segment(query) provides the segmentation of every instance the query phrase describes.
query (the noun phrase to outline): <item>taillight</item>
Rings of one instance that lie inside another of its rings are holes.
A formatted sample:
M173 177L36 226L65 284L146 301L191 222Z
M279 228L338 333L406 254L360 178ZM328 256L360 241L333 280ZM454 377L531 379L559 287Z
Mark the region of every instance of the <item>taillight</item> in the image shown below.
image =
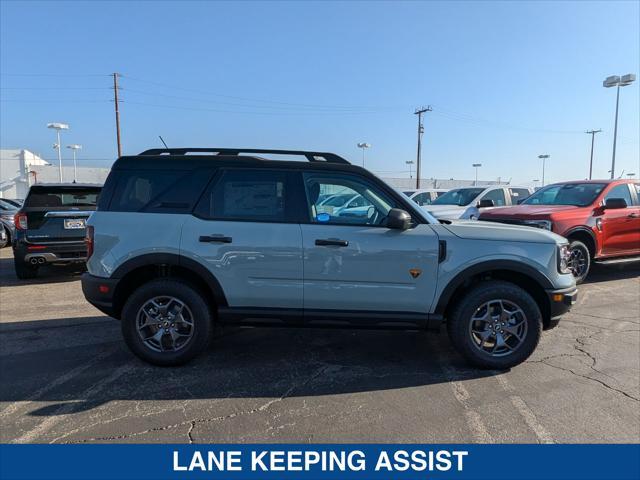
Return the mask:
M85 242L87 250L87 260L92 256L94 249L94 227L90 225L87 225L86 228L85 238Z
M27 230L28 226L27 220L27 216L24 212L19 212L15 214L14 219L14 224L17 230Z

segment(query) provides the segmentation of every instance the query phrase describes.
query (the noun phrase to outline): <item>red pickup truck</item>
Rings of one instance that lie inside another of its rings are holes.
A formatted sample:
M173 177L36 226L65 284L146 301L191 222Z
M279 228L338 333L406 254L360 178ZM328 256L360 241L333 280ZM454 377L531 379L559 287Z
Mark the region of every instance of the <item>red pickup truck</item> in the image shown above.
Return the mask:
M571 246L571 258L570 265L577 283L581 283L586 277L593 262L612 263L640 259L640 182L632 180L591 180L558 183L545 186L521 202L518 206L491 209L482 213L479 220L490 221L544 228L567 238Z

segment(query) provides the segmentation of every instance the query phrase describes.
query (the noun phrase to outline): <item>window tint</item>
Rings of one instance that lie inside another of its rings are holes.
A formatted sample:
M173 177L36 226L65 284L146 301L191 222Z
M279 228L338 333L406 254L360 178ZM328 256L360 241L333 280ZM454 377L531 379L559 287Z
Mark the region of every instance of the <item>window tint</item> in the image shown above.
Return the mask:
M437 198L433 203L435 205L450 205L465 206L471 203L485 188L462 188L458 189L450 190Z
M198 208L198 212L209 218L216 219L282 222L286 221L285 211L286 207L286 194L287 172L243 169L223 171L222 175L208 191L201 202L202 208Z
M512 205L517 205L519 201L521 201L525 199L530 195L528 190L526 189L513 188L509 189L510 193L510 196Z
M504 191L503 189L496 189L490 191L481 197L480 201L485 200L491 200L494 202L494 206L498 207L499 206L504 206L506 203Z
M606 186L605 184L589 183L569 183L565 184L559 184L547 186L540 189L526 199L524 204L533 205L564 205L585 206L589 205L593 202Z
M395 207L395 203L382 191L362 177L346 174L317 174L305 173L304 178L307 197L309 204L309 213L313 223L319 223L353 225L384 225L389 210ZM336 206L331 202L319 202L318 198L328 192L334 192L334 198L340 196L351 198L353 202L343 202ZM352 205L357 202L357 206Z
M632 201L630 191L627 184L622 184L612 188L605 196L605 201L612 198L620 198L626 201L627 206L632 206Z
M50 208L61 207L95 207L100 190L99 188L47 187L37 187L31 189L25 202L25 207L46 207Z
M116 211L125 211L132 212L139 211L148 205L161 194L168 190L186 172L166 171L122 171L120 175L110 206L109 210Z

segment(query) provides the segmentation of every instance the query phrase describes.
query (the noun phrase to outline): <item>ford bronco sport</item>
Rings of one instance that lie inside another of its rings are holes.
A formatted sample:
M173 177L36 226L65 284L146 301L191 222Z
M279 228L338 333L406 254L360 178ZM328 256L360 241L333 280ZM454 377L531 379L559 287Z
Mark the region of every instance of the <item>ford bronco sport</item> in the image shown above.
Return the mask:
M552 231L568 239L571 249L570 268L574 275L577 283L581 283L588 275L592 262L609 263L636 260L640 259L640 183L632 180L594 180L565 182L549 185L539 190L516 207L498 208L481 214L481 220L531 226Z
M90 303L120 321L124 339L134 353L148 362L165 366L184 363L206 349L215 322L240 325L337 326L418 329L438 328L444 320L453 345L475 366L504 369L523 362L536 348L543 328L552 328L577 298L575 281L567 266L568 244L562 237L543 230L480 222L439 222L412 201L369 172L332 153L277 150L184 148L148 150L137 156L124 156L115 162L87 227L88 271L82 278L83 293ZM333 194L362 195L365 215L344 216L318 201ZM306 161L291 161L293 155Z

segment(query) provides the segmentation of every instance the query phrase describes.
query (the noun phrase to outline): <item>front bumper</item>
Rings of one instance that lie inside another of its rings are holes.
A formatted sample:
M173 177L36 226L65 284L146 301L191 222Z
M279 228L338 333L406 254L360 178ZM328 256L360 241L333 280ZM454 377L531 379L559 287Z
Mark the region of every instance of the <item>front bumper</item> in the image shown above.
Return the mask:
M575 287L571 287L567 289L553 290L548 290L546 291L549 303L549 322L545 325L545 329L555 328L559 322L561 316L568 312L577 301L578 295L578 289Z
M104 313L113 317L117 315L114 303L115 290L119 279L111 279L94 276L88 273L83 273L81 279L82 291L87 301Z

